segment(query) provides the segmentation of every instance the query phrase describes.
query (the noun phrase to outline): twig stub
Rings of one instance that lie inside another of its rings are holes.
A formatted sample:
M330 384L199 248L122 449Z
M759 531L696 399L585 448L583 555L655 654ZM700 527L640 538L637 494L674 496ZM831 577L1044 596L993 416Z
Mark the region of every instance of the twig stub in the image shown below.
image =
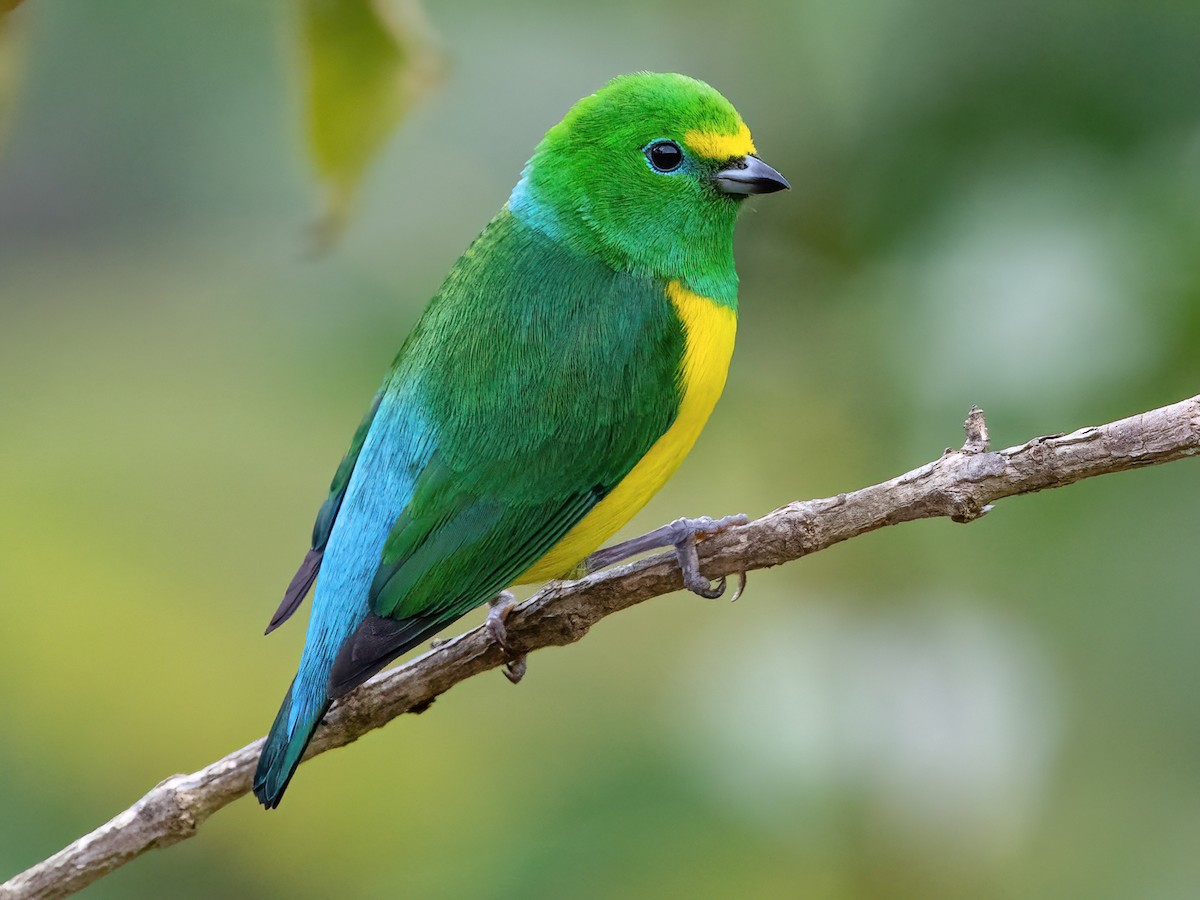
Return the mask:
M989 435L983 411L980 407L972 405L964 424L967 438L961 450L965 454L973 454L987 452L989 448Z

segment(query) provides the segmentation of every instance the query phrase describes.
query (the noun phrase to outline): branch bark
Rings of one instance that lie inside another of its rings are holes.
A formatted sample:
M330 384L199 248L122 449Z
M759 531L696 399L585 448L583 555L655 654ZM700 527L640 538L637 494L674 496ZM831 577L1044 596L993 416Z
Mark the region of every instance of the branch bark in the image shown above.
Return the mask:
M1174 404L1108 424L1040 438L1000 451L990 451L982 412L973 408L966 422L967 442L960 451L947 450L939 459L883 483L828 498L790 503L752 522L702 542L699 553L703 572L711 578L769 567L798 559L869 531L915 519L946 517L968 523L988 512L995 500L1062 486L1090 477L1164 463L1200 454L1200 395ZM210 815L248 792L262 742L261 738L192 774L168 777L125 811L56 854L0 885L0 899L63 897L80 890L149 849L165 847L191 837ZM478 627L405 664L377 676L333 706L308 749L305 759L351 742L405 712L423 712L436 698L462 680L505 664L506 656L482 627ZM553 582L513 610L506 622L509 643L520 652L576 642L601 618L681 587L680 574L672 554L661 554L570 582Z

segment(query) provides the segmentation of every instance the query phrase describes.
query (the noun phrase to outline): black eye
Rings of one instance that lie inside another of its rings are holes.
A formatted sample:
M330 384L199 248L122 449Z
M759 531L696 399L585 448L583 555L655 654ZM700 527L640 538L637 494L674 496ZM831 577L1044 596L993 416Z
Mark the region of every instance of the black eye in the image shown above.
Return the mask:
M683 160L683 153L680 147L674 141L664 140L651 144L646 150L646 155L652 167L660 172L669 172L678 168Z

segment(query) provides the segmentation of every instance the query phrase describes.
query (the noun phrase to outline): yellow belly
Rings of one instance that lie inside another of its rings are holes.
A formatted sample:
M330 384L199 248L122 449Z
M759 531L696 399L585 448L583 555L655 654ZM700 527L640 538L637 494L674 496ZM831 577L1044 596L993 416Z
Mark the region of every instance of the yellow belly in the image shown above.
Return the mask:
M685 328L685 347L682 368L683 395L676 419L624 479L545 555L518 579L517 583L537 582L566 575L631 519L672 475L692 448L723 390L733 350L736 330L736 315L733 310L705 297L690 292L677 282L668 282L666 292Z

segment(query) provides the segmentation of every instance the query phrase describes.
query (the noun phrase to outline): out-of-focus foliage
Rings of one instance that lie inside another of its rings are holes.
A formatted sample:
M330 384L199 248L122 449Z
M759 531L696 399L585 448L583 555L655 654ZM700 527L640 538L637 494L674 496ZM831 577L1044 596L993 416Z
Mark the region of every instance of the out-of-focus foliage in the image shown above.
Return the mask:
M310 149L300 135L305 93L281 64L278 35L297 22L292 3L38 0L17 10L29 47L0 179L0 874L31 864L117 812L167 774L194 769L265 733L298 659L305 613L267 639L260 633L303 552L328 480L396 348L454 259L502 203L536 142L574 100L625 70L677 70L705 78L731 97L764 156L795 188L751 203L739 227L740 340L726 394L691 459L628 531L689 514L761 513L789 499L833 494L897 474L962 441L959 425L972 402L986 409L995 445L1114 418L1195 394L1200 384L1200 10L1192 3L911 0L904 4L769 0L746 4L446 0L427 7L452 61L445 87L412 111L368 169L353 230L319 262L297 259L294 237L311 195ZM607 620L577 646L536 654L518 689L497 675L462 684L428 711L305 765L280 810L268 815L244 800L208 821L197 839L142 858L89 890L87 897L669 897L941 898L1194 897L1200 886L1195 837L1200 811L1200 619L1194 563L1200 519L1200 463L1189 461L1005 502L975 525L923 521L867 536L782 569L754 574L736 606L673 595Z
M307 134L315 164L326 189L326 207L318 227L318 246L325 246L339 235L351 210L365 169L413 103L423 95L441 74L441 60L417 0L302 0L299 5L299 28L305 79Z
M2 153L7 124L15 102L17 83L22 55L21 50L21 30L7 14L17 6L20 0L0 0L0 153Z

